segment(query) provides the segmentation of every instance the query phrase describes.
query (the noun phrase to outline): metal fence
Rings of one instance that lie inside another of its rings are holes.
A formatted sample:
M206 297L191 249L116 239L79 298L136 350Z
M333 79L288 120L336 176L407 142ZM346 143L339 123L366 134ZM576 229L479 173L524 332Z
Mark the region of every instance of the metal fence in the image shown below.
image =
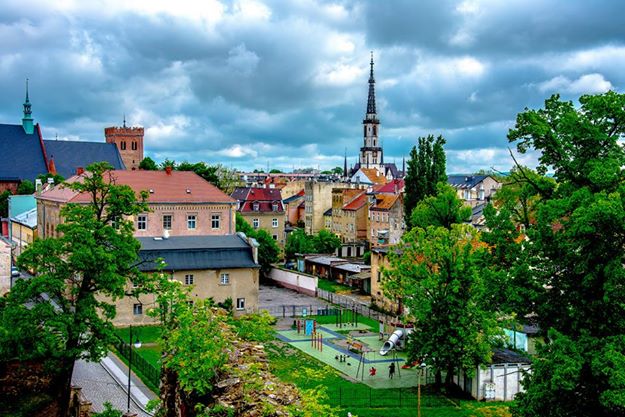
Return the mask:
M137 370L155 387L160 387L160 369L155 367L144 359L141 355L136 352L133 352L131 365L132 369ZM115 346L118 352L128 361L130 357L130 345L122 340L121 338L117 337L118 340Z
M317 291L317 297L344 308L354 310L361 315L380 321L388 322L395 321L393 317L381 312L372 309L367 306L360 303L349 297L318 288Z
M333 405L344 407L365 408L417 408L418 402L418 392L416 388L376 389L360 386L355 386L348 389L327 390L328 401ZM421 407L426 408L430 408L456 405L447 398L438 394L424 393L422 388L421 399ZM428 380L428 383L433 383L433 380Z

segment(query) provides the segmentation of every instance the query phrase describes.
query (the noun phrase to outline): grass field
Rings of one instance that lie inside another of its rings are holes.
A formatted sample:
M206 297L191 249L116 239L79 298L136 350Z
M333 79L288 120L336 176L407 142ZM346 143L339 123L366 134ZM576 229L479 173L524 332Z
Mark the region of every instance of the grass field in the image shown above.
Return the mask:
M331 292L335 293L348 292L352 292L352 287L338 283L321 278L318 278L318 288Z

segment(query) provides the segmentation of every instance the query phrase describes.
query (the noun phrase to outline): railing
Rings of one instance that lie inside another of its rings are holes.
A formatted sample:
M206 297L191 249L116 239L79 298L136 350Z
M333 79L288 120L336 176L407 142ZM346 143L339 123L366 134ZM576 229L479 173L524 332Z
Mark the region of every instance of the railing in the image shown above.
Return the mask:
M333 405L343 407L366 408L412 408L416 409L418 404L418 394L416 388L376 389L364 386L355 386L348 389L327 390L328 402ZM431 393L426 394L421 392L421 408L447 407L455 405L449 399L441 395L435 395ZM427 380L427 383L434 383L433 376Z
M395 318L386 314L372 309L365 305L364 305L349 297L318 288L317 291L317 297L339 306L343 308L354 310L361 315L380 321L389 322L395 321Z
M137 370L147 379L149 383L156 387L160 387L160 370L145 360L140 354L135 351L132 356L132 361L131 365L132 369ZM115 346L118 352L128 361L130 357L130 345L122 340L121 338L117 337L118 340Z

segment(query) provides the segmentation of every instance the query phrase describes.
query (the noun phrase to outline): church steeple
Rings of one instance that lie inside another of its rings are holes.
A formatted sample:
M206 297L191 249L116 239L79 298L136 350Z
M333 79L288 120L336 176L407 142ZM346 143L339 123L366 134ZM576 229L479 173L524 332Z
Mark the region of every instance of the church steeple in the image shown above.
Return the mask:
M32 115L31 104L29 100L28 79L26 79L26 94L25 101L23 104L23 112L22 125L24 130L26 134L34 134L34 125Z
M374 68L373 53L371 51L370 72L370 76L368 81L369 85L368 97L367 104L367 115L376 115L375 89L374 84L375 84L374 73L373 66Z
M373 67L374 65L373 52L371 54L369 84L366 115L363 121L363 145L360 150L359 161L361 167L371 168L375 168L382 174L384 170L383 165L383 151L378 138L378 130L380 122L377 116L375 98L375 81Z
M347 167L347 163L346 148L345 149L344 161L343 176L346 178L348 175Z

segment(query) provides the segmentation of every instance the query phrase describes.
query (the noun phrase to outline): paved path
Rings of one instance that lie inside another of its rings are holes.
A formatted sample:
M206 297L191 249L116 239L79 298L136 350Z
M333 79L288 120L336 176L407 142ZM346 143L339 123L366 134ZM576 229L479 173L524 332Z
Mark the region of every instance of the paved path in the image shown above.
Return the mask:
M324 307L330 304L329 303L321 299L303 294L297 292L293 290L277 286L273 286L262 284L259 288L259 308L262 309L278 306L303 306Z
M103 412L105 402L110 402L114 408L125 412L127 408L127 376L128 369L114 354L110 353L100 362L88 362L81 360L76 362L72 379L72 383L81 387L84 395L93 405L93 412ZM137 417L148 417L152 416L144 408L149 399L157 398L133 373L131 380L131 397L130 412L137 413Z

